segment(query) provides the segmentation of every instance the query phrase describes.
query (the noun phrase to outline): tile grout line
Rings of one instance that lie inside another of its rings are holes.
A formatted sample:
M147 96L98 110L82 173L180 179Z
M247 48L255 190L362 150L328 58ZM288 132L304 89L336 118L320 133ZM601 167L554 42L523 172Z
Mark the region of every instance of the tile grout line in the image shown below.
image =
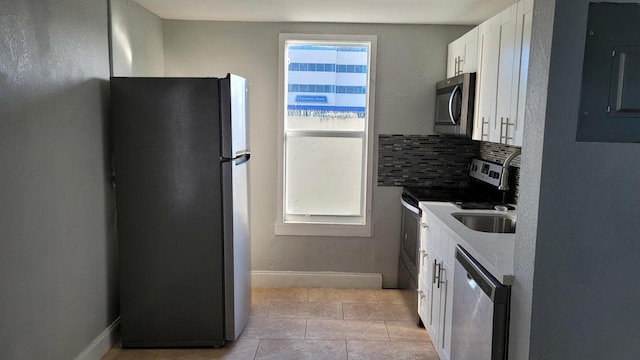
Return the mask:
M389 331L387 326L387 322L388 321L384 320L385 329L387 334L388 340L389 341L391 341L390 334L389 336Z
M345 344L346 360L349 360L348 342L346 339L344 340Z
M270 300L268 301L267 314L265 315L265 319L269 319L269 314L271 310L272 305L272 301Z
M254 355L254 360L258 359L257 358L257 356L261 342L262 342L262 338L259 338L258 346L256 348Z

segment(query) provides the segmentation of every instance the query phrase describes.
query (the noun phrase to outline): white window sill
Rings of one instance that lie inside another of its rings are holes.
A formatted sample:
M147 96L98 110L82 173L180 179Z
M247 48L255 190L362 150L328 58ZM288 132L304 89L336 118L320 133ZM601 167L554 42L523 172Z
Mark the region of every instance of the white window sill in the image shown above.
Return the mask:
M320 236L343 237L372 237L372 228L371 224L359 225L335 224L294 223L286 223L276 222L274 225L275 235L290 236Z

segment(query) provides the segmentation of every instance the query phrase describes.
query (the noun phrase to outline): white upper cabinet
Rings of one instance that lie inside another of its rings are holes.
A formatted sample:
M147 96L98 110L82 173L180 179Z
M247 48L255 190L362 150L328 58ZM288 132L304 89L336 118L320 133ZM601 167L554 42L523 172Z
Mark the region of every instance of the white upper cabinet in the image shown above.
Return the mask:
M462 74L462 73L477 72L477 60L478 28L476 27L448 45L447 76L447 78Z
M462 38L462 52L461 65L462 73L469 73L477 71L477 59L478 37L478 29L477 27L465 34Z
M515 115L512 126L508 128L508 135L512 138L512 142L508 141L507 144L519 146L522 146L524 117L525 113L526 97L526 91L528 75L531 41L533 6L534 0L524 0L518 3L518 9L516 33L516 46L520 48L519 56L516 59L516 67L515 72L517 75L516 91L512 92L512 101L515 105Z
M461 39L457 39L456 41L452 42L448 45L447 67L447 71L446 78L455 77L458 72L458 66L459 58L461 55Z
M522 139L527 76L528 72L533 4L533 0L523 0L511 6L478 26L477 43L477 67L475 112L472 139L518 146L522 146Z
M500 13L500 25L499 29L500 37L497 86L496 103L496 113L493 122L493 126L490 133L490 141L507 144L513 140L508 134L509 127L513 123L516 112L516 103L512 108L512 94L517 88L518 77L516 72L514 72L516 63L516 53L519 54L520 50L516 48L516 36L517 14L518 4L515 4Z
M478 26L478 53L477 57L478 61L476 79L476 91L474 121L474 126L472 138L475 140L491 141L490 134L495 122L498 69L499 54L500 48L500 31L501 15L498 14Z

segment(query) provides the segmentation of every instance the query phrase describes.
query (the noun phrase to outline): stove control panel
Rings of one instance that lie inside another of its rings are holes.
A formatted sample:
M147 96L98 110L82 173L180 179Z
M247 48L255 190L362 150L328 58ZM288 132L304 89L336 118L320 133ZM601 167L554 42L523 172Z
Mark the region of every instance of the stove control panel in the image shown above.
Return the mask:
M500 165L474 158L470 165L469 171L469 175L474 178L497 187L499 187L502 170L502 166Z

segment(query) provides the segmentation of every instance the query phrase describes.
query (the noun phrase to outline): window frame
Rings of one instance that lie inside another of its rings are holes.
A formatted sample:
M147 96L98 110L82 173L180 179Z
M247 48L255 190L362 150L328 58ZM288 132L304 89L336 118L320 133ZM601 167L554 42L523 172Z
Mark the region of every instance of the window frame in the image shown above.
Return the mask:
M289 33L279 33L279 65L278 110L278 133L277 196L276 200L277 206L276 222L274 227L276 235L321 236L352 237L371 237L373 232L372 217L372 196L375 159L374 154L375 129L374 124L377 43L377 36L373 35L302 34ZM363 193L364 198L363 215L364 224L351 224L325 221L309 222L301 222L285 221L284 207L285 199L285 116L287 112L285 74L286 69L285 48L287 41L332 42L342 42L365 45L369 46L369 75L366 124L363 139L366 144L363 152L365 164L363 185L366 189Z

